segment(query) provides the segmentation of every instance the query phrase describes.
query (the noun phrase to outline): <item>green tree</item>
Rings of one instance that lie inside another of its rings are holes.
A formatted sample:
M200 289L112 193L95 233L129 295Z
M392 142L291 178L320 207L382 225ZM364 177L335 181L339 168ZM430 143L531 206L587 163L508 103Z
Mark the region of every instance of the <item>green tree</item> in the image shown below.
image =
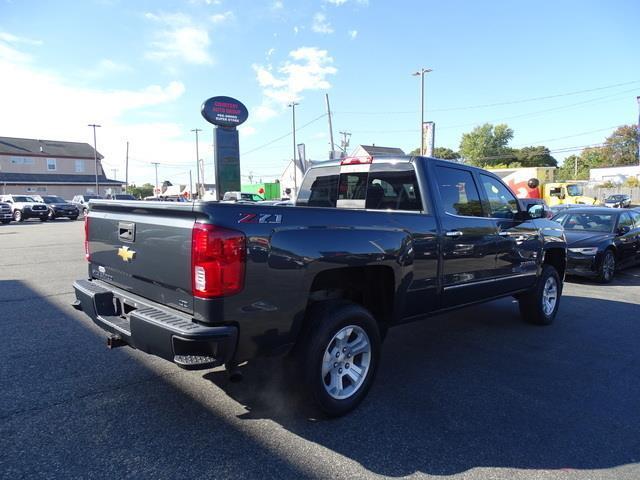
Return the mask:
M636 165L638 162L638 135L636 125L624 125L619 127L605 140L604 153L608 161L608 166Z
M486 122L484 125L474 128L471 132L463 134L460 144L459 152L462 157L466 159L469 164L480 166L491 166L495 164L508 164L516 160L513 150L508 147L508 143L513 137L513 130L505 124L493 125Z
M437 158L451 160L456 160L460 158L460 154L448 148L442 147L436 147L434 150L434 157Z
M451 149L444 147L434 147L433 157L443 159L451 160L455 160L460 158L460 153L456 152ZM420 154L420 149L419 147L409 152L409 155L415 156Z
M589 180L590 168L598 168L606 165L607 161L604 148L600 147L586 148L578 155L572 155L566 158L563 164L556 171L556 178L558 181L573 180ZM577 166L577 175L576 173Z
M514 154L519 164L523 167L556 167L558 164L557 160L551 155L549 149L543 146L529 146L518 150L514 150Z
M153 195L154 186L150 183L146 183L139 187L134 184L129 186L128 192L138 198L143 198Z

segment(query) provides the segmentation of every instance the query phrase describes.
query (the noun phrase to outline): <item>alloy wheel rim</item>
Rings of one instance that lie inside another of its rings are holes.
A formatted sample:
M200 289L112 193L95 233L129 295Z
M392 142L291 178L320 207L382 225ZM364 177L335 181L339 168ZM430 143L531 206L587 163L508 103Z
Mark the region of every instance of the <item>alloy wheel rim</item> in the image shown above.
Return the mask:
M610 252L605 255L603 262L603 275L606 280L612 278L615 267L615 260Z
M543 288L542 303L543 311L546 316L550 316L554 310L557 302L557 295L558 291L556 279L552 277L548 277L546 281Z
M336 333L328 344L323 355L321 375L321 380L326 392L334 399L341 400L351 397L362 387L367 377L371 362L371 342L366 332L360 326L350 325L343 328Z

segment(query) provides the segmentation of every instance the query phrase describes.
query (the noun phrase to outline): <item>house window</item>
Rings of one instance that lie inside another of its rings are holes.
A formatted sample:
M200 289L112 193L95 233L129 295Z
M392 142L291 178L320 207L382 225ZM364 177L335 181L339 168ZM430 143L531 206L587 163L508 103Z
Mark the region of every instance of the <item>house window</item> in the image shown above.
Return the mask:
M56 159L54 158L48 158L47 161L47 170L50 171L55 171L56 169Z
M33 158L23 157L11 157L11 161L10 159L11 164L22 165L33 165Z
M85 161L83 160L75 160L75 172L77 173L81 173L85 171Z

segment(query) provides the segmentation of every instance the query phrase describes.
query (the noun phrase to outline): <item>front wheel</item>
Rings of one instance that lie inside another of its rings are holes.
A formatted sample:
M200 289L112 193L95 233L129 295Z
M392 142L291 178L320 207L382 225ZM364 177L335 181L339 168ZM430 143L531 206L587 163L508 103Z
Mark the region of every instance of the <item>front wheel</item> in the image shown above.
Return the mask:
M373 316L364 308L351 302L328 302L328 304L320 306L312 313L312 326L300 349L304 392L314 403L316 407L329 417L341 416L356 408L365 397L373 381L379 361L381 345L379 329Z
M524 320L530 323L540 325L548 325L553 322L558 311L562 286L557 270L552 265L544 265L540 276L536 285L533 290L525 294L520 295L519 300L520 313Z
M610 283L613 279L615 273L616 263L615 256L612 250L610 248L604 252L598 268L598 274L597 278L600 283Z
M14 221L19 222L23 222L24 220L24 218L21 211L19 210L15 210L13 215Z

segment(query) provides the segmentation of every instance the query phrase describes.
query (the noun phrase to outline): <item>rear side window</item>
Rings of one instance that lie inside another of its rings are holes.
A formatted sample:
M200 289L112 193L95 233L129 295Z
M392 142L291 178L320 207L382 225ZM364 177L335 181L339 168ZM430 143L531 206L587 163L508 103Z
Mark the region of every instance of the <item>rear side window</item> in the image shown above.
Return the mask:
M629 212L633 219L635 228L639 228L640 230L640 213L635 212L631 211L633 212Z
M393 210L422 211L422 204L417 180L414 169L404 171L370 172L369 174L366 198L366 209Z
M634 227L634 223L630 215L631 214L625 212L625 213L621 214L620 219L619 217L618 227L627 227L631 229L635 228Z
M310 169L306 175L297 198L296 203L299 205L318 207L336 207L339 175L337 167L328 167L326 168L318 168Z
M442 202L444 211L451 214L463 216L483 216L479 194L472 175L470 171L454 168L437 166L435 168L439 194Z

